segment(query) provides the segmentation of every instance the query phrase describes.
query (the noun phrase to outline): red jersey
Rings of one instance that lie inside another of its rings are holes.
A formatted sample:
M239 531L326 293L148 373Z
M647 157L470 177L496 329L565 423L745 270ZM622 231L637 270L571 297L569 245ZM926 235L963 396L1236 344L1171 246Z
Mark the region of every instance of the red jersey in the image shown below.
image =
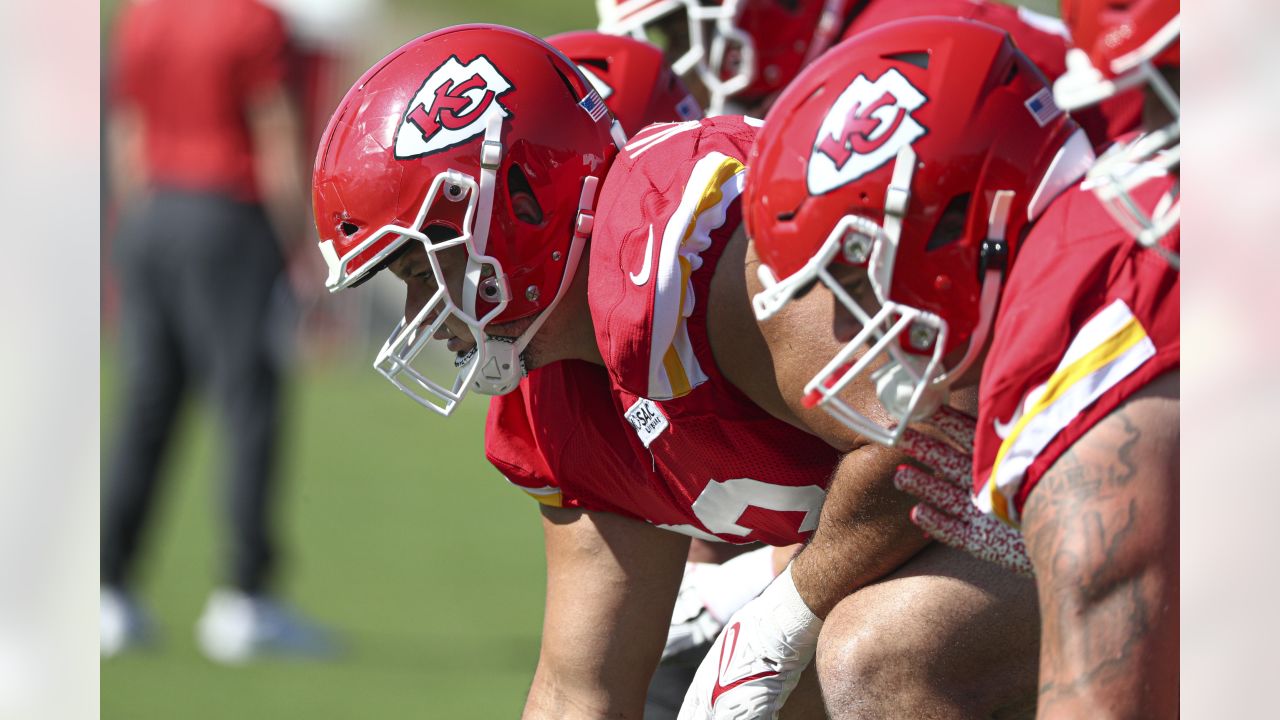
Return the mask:
M825 442L767 414L718 373L707 333L707 297L717 261L741 220L739 197L755 128L742 118L722 116L699 121L654 125L639 133L620 153L601 190L589 258L589 304L605 368L563 362L532 372L516 393L493 399L485 445L490 459L512 481L547 503L619 513L703 539L783 545L801 541L815 528L828 480L841 455Z
M883 24L909 18L932 15L970 19L991 25L1007 32L1016 45L1052 82L1065 72L1065 55L1069 45L1069 33L1065 25L1058 19L1020 7L1015 7L991 0L872 0L857 14L846 30L842 39ZM1081 125L1097 150L1102 148L1121 135L1137 128L1141 120L1143 97L1138 89L1121 94L1099 105L1072 113L1073 118Z
M1027 497L1042 476L1066 449L1143 386L1180 364L1180 275L1160 255L1139 245L1109 214L1092 192L1077 185L1055 199L1023 242L1012 268L993 329L993 340L980 382L979 414L974 455L975 502L983 509L1017 526ZM1163 174L1143 184L1132 193L1139 203L1150 208L1174 181ZM1177 252L1180 240L1177 228L1160 243Z
M286 32L279 14L253 0L149 0L126 5L116 29L113 92L115 103L136 107L142 119L147 180L153 184L192 190L223 192L244 201L257 199L253 149L245 114L254 97L266 89L281 86L286 70Z

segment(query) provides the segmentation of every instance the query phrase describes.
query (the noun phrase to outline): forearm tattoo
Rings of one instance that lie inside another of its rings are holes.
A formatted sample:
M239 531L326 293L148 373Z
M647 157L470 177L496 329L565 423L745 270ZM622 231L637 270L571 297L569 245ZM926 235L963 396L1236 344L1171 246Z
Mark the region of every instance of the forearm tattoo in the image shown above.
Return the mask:
M1143 484L1133 482L1139 471L1135 452L1143 440L1142 429L1120 408L1107 419L1107 432L1091 434L1087 447L1073 447L1063 454L1029 497L1024 517L1035 520L1023 529L1039 577L1043 626L1040 701L1043 714L1056 702L1068 700L1087 690L1109 685L1118 690L1141 673L1160 598L1144 573L1147 542L1140 518L1150 511L1139 492Z

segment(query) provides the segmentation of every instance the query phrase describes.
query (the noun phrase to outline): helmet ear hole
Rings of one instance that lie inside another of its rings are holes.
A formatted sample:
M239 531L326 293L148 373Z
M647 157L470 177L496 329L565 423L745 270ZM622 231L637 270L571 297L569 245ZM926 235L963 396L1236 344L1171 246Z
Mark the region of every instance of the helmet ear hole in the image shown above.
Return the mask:
M931 251L947 246L963 237L966 227L971 197L970 193L963 193L952 197L933 229L932 233L926 246L926 252Z
M541 225L544 216L542 209L524 172L517 163L511 163L507 175L507 189L513 213L519 221L531 225Z

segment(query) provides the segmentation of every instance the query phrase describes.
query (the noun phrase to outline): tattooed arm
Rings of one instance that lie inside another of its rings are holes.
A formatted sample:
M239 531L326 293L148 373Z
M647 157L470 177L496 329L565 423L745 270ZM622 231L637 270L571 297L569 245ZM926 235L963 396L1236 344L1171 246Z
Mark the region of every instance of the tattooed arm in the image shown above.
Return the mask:
M1037 578L1042 620L1039 707L1038 718L1172 718L1178 714L1179 632L1179 432L1178 373L1174 371L1157 379L1110 414L1062 455L1030 494L1023 515L1023 529Z

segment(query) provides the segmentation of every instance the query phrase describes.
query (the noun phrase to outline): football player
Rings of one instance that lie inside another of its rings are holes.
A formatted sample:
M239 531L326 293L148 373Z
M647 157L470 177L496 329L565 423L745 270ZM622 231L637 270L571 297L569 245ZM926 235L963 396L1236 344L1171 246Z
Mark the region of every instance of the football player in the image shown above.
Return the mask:
M653 720L676 715L699 662L729 616L761 592L785 566L799 546L776 548L712 543L694 537L690 543L689 555L660 663L651 682L644 715ZM635 38L589 31L575 31L548 37L546 41L575 63L602 98L629 137L652 123L695 120L703 117L702 110L678 76L672 72L660 48Z
M447 415L471 389L492 395L485 452L508 480L541 503L549 578L542 648L526 709L528 716L568 717L639 713L672 611L689 539L796 544L828 517L822 503L833 471L843 485L858 488L890 479L901 455L861 440L820 411L797 411L785 402L780 376L800 376L795 366L775 363L751 313L743 260L747 245L741 222L745 162L759 123L731 117L650 126L625 144L592 84L562 54L522 32L491 26L460 26L416 39L365 73L335 113L318 152L314 184L315 213L331 289L350 287L387 267L407 285L406 317L377 356L377 369L423 405ZM907 645L896 658L912 671L909 687L944 695L929 683L952 683L975 707L1018 689L1034 694L1034 674L990 673L983 657L1034 658L1034 587L960 551L927 544L913 526L897 527L911 500L889 488L897 497L845 498L860 510L852 526L873 550L855 560L858 584L915 563L877 596L882 613L848 629L877 637L876 647L890 646L909 626L945 641L940 648ZM784 697L810 656L797 654L771 684L785 691L753 695L749 676L719 675L724 708ZM821 627L785 571L765 594L787 613L774 619L815 636ZM851 590L845 585L822 586L824 552L809 552L819 615ZM425 348L444 345L451 359L441 376ZM1005 624L991 633L984 620L997 611ZM809 336L830 325L827 319L809 324ZM900 707L922 707L920 698L906 697ZM1020 634L1033 639L1012 647L1007 640Z
M835 333L848 343L808 385L809 399L868 437L903 448L951 482L968 480L981 510L1023 530L1025 541L973 517L965 492L912 467L901 468L897 482L928 501L914 516L936 535L1035 576L1042 620L1038 717L1176 717L1178 697L1178 449L1179 273L1171 262L1180 247L1177 222L1158 222L1177 185L1166 160L1091 172L1087 141L1070 132L1045 88L1029 92L997 76L983 92L1006 98L998 137L982 141L996 117L970 102L954 79L972 73L975 55L951 52L961 37L987 31L924 20L882 28L849 45L837 64L816 66L779 99L753 152L747 221L763 268L757 311L767 317L812 285L833 296L843 313ZM1166 99L1175 73L1156 69L1177 59L1177 4L1155 1L1094 4L1096 14L1128 23L1111 37L1132 40L1125 62L1098 70L1095 99L1135 81L1122 75L1128 68ZM935 407L948 392L978 383L977 419ZM910 53L869 53L873 42L894 31L912 38ZM818 672L840 672L838 652L819 647ZM1164 118L1154 144L1168 146L1177 134ZM871 118L864 103L883 89L890 94ZM1118 186L1125 191L1123 222L1115 208ZM1120 148L1132 160L1141 139ZM866 403L867 385L874 385L878 403ZM947 440L925 434L931 421Z
M888 22L920 16L942 16L964 18L988 23L1008 32L1018 46L1051 80L1064 74L1068 32L1059 19L991 0L711 0L596 0L601 31L650 39L663 45L675 69L699 93L710 114L741 113L763 116L779 93L806 67L836 42ZM1138 126L1142 103L1139 93L1122 93L1100 106L1079 111L1076 117L1098 148Z

